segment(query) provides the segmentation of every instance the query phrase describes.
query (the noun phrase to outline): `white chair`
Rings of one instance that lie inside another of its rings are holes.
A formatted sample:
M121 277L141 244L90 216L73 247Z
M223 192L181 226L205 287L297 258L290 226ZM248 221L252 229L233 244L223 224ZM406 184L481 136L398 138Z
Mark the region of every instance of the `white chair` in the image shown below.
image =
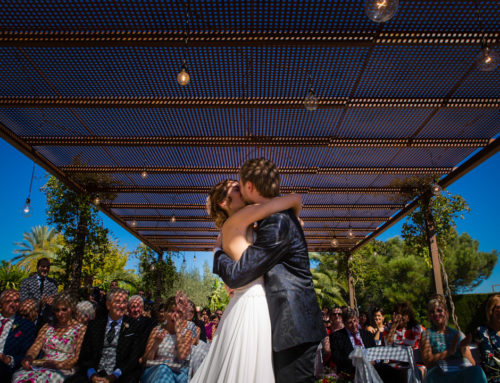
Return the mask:
M349 356L353 363L356 369L355 380L356 383L378 383L382 381L370 362L380 360L390 360L410 363L407 378L408 383L412 382L416 383L420 383L420 377L413 356L413 351L412 347L398 347L386 346L384 347L375 347L364 349L357 347L353 350Z

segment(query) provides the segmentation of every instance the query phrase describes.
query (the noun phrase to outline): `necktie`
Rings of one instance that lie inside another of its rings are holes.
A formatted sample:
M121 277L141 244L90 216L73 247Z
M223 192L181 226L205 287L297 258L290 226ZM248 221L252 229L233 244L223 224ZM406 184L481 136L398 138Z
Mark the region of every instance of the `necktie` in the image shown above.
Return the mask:
M363 345L360 339L359 338L359 334L357 333L353 335L354 337L354 341L355 345L359 347L363 347Z
M6 324L8 323L9 319L5 318L3 318L0 322L1 323L0 326L0 337L2 334Z
M111 344L115 336L115 328L118 323L115 321L113 321L110 326L110 328L107 334L106 335L106 339L109 345L110 344Z
M43 293L44 287L45 278L43 277L41 277L40 290L40 297L43 297Z

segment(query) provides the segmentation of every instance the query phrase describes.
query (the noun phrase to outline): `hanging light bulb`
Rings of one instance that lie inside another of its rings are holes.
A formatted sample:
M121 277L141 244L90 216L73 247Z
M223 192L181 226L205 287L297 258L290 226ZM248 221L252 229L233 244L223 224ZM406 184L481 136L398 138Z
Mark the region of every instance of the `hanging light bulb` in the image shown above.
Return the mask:
M145 170L144 169L141 173L141 177L144 179L146 179L148 175L147 171Z
M24 205L23 212L23 216L26 217L30 217L32 214L32 209L30 203L31 202L29 196L26 200L25 207Z
M175 223L176 222L176 218L174 214L173 213L170 219L170 221L171 223Z
M99 197L97 195L93 200L94 205L99 206L99 205L101 201Z
M25 205L22 211L23 216L25 217L29 217L32 215L32 211L31 204L30 206L31 201L30 199L32 186L35 172L35 164L33 161L32 173L29 187L28 196L27 196Z
M314 93L312 86L309 90L308 94L304 101L304 105L307 110L312 111L316 110L318 106L318 100Z
M187 261L186 263L186 259L184 255L183 258L183 263L182 261L183 265L186 265Z
M441 193L442 189L440 185L436 183L434 183L431 187L431 191L433 195L439 195Z
M177 77L177 81L179 85L184 86L188 85L190 82L190 76L187 70L185 63L183 63L181 67L181 71L178 73Z
M374 22L380 23L388 21L394 17L398 10L399 4L399 0L365 0L365 13L368 18Z
M354 233L351 227L349 225L349 229L347 234L349 238L353 238L354 237Z
M196 255L194 255L193 260L195 263L197 260L197 259Z
M136 227L137 226L137 222L134 218L131 223L132 228L133 227Z
M336 237L334 236L331 242L331 244L333 247L337 247L338 245L338 241Z
M486 45L482 49L480 54L477 60L477 65L479 70L487 72L492 71L497 67L500 60L497 52Z

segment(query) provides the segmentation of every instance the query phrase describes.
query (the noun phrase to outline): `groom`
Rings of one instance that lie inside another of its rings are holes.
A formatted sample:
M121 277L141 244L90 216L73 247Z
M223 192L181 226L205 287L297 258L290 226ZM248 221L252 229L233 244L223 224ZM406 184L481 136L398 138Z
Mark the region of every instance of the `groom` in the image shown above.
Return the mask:
M273 214L257 223L255 243L247 248L238 262L233 261L219 248L215 248L214 265L214 273L218 274L230 288L241 287L264 274L265 288L269 309L272 329L273 363L276 382L314 382L314 365L315 353L319 343L327 334L323 325L321 313L315 294L310 267L307 246L301 226L292 209ZM280 177L274 163L261 158L247 161L240 169L240 188L243 199L248 203L262 203L280 194Z

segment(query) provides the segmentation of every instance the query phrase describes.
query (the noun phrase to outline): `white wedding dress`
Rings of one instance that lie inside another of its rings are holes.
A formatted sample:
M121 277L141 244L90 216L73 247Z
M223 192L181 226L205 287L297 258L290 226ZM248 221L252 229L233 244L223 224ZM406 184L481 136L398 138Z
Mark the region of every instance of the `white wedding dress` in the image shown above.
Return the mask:
M274 376L272 362L272 345L271 326L268 306L265 294L263 277L260 277L247 285L236 290L224 312L213 340L208 354L192 379L190 383L265 383L274 382Z

